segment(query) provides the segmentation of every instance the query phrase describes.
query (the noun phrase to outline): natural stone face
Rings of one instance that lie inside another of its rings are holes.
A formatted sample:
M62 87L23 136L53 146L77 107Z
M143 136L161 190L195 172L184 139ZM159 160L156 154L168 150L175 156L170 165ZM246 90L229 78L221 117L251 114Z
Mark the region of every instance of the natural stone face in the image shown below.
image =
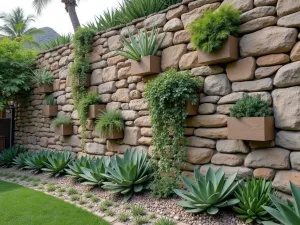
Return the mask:
M279 65L276 65L278 66L262 67L258 68L255 72L255 77L258 79L266 78L267 77L273 75L283 66Z
M300 168L300 152L292 152L290 155L291 164L292 168L298 170L299 172Z
M184 5L182 5L177 8L169 10L166 15L167 20L170 20L174 18L179 18L182 14L187 12L188 10L188 8Z
M223 139L227 138L228 133L228 129L227 127L225 128L199 128L194 131L194 135L196 136L209 138L216 139Z
M173 42L173 32L166 32L158 34L158 41L159 43L162 39L161 47L160 47L161 49L166 48L172 46Z
M232 154L228 154L218 153L214 155L211 160L212 163L218 165L238 166L242 165L244 161L244 158L238 155Z
M275 142L273 141L249 141L249 144L250 148L254 149L261 148L268 148L273 147L275 146Z
M216 148L218 152L227 153L248 153L249 151L248 147L245 144L242 140L218 140L216 146Z
M277 1L278 0L254 0L254 4L256 7L261 6L267 6L276 5Z
M101 155L103 155L104 154L106 150L106 146L101 144L95 143L86 143L85 150L86 153Z
M290 186L290 182L293 182L296 186L300 187L300 172L292 170L290 171L278 171L275 176L273 183L272 182L273 187L277 189L287 193L291 193Z
M198 164L204 164L209 163L211 159L214 152L213 150L206 148L201 148L187 147L187 153L188 161L189 163Z
M138 29L133 25L129 25L131 26L127 26L123 28L122 29L120 33L122 36L127 37L128 37L130 33L133 34L134 34L138 33Z
M140 92L137 90L134 90L130 91L130 98L133 99L138 99L142 98L142 96L141 92Z
M203 103L205 104L200 104L198 110L199 114L211 114L215 113L216 109L216 105L209 103Z
M144 116L137 118L134 122L135 126L142 127L151 127L150 116Z
M109 102L111 103L107 103L106 108L106 110L117 110L121 108L121 103L119 102Z
M199 116L190 117L186 119L186 126L189 127L212 127L210 128L217 127L223 127L227 125L227 116L223 115L197 115Z
M165 25L163 29L165 31L177 31L183 29L183 25L182 21L178 18L174 18L174 19L169 20Z
M234 6L237 9L243 12L248 11L252 9L253 9L254 5L253 4L253 0L224 0L222 4L222 5L226 4L230 4Z
M217 65L212 65L214 66L203 66L195 68L194 67L191 71L191 75L194 76L206 76L219 74L225 71L224 70L222 67L221 67Z
M288 55L284 54L270 54L272 55L263 56L258 58L256 62L258 66L270 66L275 65L288 63L289 61L290 60Z
M124 144L133 145L137 145L139 144L138 141L141 137L141 135L140 128L136 127L125 127L124 132L124 138L123 140Z
M290 167L290 160L289 162L290 151L280 148L271 148L267 149L260 149L253 151L247 155L246 159L245 160L245 166L254 168L265 167L276 169L289 169Z
M129 104L129 108L133 110L144 110L149 108L149 106L148 102L144 99L133 99L135 100L131 100Z
M232 108L233 104L224 104L226 105L221 105L217 106L217 113L221 114L225 114L226 115L230 114L230 109Z
M174 44L176 44L189 43L191 38L191 33L189 31L185 30L180 30L182 31L179 31L174 34L173 43Z
M130 102L130 90L126 88L119 88L121 89L117 89L117 91L113 94L112 95L112 99L113 101L122 102L127 103L125 102Z
M223 166L219 166L211 164L209 164L201 166L200 171L204 176L207 172L209 168L214 169L212 170L216 171L221 168L223 168L225 173L225 176L228 177L232 175L233 173L237 173L237 178L242 178L251 177L253 173L253 170L249 168L243 167L239 167Z
M194 52L190 52L183 55L180 60L179 63L179 68L182 70L186 69L190 69L198 66L198 54L195 50Z
M297 87L293 87L273 90L272 94L273 100L273 107L275 119L275 124L277 128L279 128L287 130L300 130L300 108L299 104L300 100L300 88L299 86Z
M279 19L277 24L280 26L289 27L300 27L300 23L299 19L300 15L300 12L296 12L296 13L291 14L283 17Z
M107 82L117 80L117 70L116 66L110 66L112 67L107 67L103 69L102 78L103 78L103 82Z
M292 61L300 61L300 42L297 42L293 48L291 52L291 55L290 56Z
M250 33L261 29L267 27L271 26L276 25L277 21L277 18L273 16L268 16L266 17L258 18L247 22L241 25L240 28L240 33Z
M217 103L220 99L222 97L218 96L204 96L200 95L200 103Z
M232 82L239 81L251 80L254 78L254 74L256 66L255 59L252 57L248 57L243 59L242 59L235 62L227 65L226 70L227 75L228 79ZM243 71L242 73L240 72Z
M187 52L187 48L185 44L179 44L181 45L177 45L166 48L162 51L161 64L162 70L165 71L171 68L178 69L179 63L179 61L183 55Z
M284 148L295 150L300 150L300 132L284 131L281 131L277 132L275 141L276 145L280 146Z
M268 180L273 180L273 179L275 175L275 171L273 169L265 168L257 168L256 170L255 168L253 175L255 176L253 177L265 179Z
M276 8L273 6L264 6L260 7L257 7L253 9L242 14L241 15L240 17L241 23L245 23L251 20L268 16L272 16L276 14Z
M139 117L137 112L132 110L122 110L121 113L123 119L127 121L131 121L132 119L132 121L138 118Z
M182 13L181 19L184 25L184 29L185 28L197 19L202 17L204 11L209 10L213 10L217 9L220 5L220 3L211 3L213 4L208 4L203 6L199 8L197 8L187 13L183 14Z
M277 87L286 87L298 85L300 84L300 75L299 77L300 69L300 62L296 62L292 63L285 65L279 69L274 79L274 85Z
M142 145L146 145L150 146L153 145L153 141L151 137L141 137L138 141L138 143Z
M214 140L203 138L192 136L193 137L188 137L187 140L187 146L198 147L204 147L211 148L215 148L216 142Z
M66 103L66 96L64 95L62 95L58 97L57 100L57 105L65 105Z
M290 51L296 41L297 35L297 30L293 28L273 27L268 27L250 34L245 35L241 38L240 43L240 53L242 57L253 56L259 56L274 53L281 53Z
M278 0L277 7L277 12L278 16L282 17L283 16L296 12L300 10L300 2L296 0Z
M149 30L153 28L154 27L161 27L165 25L166 21L166 14L156 14L158 15L154 15L150 17L143 21L145 22L143 22L144 28L145 28Z
M102 74L103 70L101 69L97 69L93 71L91 75L91 85L101 85L99 84L103 83Z
M107 82L99 85L98 90L98 91L100 94L113 93L116 91L115 82L116 81L110 81L112 82Z
M112 152L116 152L120 154L122 154L128 149L130 149L130 146L128 145L122 145L118 144L115 140L107 140L106 144L107 142L107 145L106 146L108 151Z
M121 36L122 35L115 35L117 36L113 36L109 38L108 39L108 46L110 51L112 51L120 49L123 47L123 42Z
M218 95L223 96L229 94L231 91L231 85L226 75L227 74L220 74L218 75L213 75L206 77L204 84L204 93L208 95Z
M252 81L236 82L232 83L232 89L234 92L245 91L253 92L254 91L259 91L272 90L273 86L273 82L271 78L266 78L264 79Z

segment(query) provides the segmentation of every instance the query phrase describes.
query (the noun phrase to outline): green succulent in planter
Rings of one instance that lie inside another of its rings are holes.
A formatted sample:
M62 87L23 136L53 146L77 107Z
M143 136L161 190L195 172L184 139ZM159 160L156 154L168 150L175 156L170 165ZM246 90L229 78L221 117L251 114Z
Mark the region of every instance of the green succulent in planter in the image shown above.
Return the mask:
M191 41L193 46L198 49L202 50L203 52L210 53L219 50L223 45L226 39L231 35L237 35L239 31L240 23L240 11L236 10L230 5L224 5L219 7L216 11L209 10L204 13L202 18L198 19L191 24L188 28L191 32L192 36Z
M272 207L273 205L271 200L269 197L270 194L274 194L274 190L272 188L272 182L261 179L251 178L253 179L248 179L240 184L237 188L234 194L236 198L240 201L237 205L233 207L234 211L237 212L239 217L244 220L248 223L256 222L260 223L263 221L270 220L271 216L268 213L263 207L266 206Z
M54 105L55 105L55 100L54 96L50 95L48 96L47 96L45 100L45 104L49 106Z
M82 157L78 159L76 159L68 164L68 168L66 169L65 170L67 174L68 177L72 177L73 179L82 180L81 176L79 175L83 174L82 169L83 168L90 168L90 165L91 159L90 159L87 157Z
M226 179L225 176L224 170L221 168L215 172L209 167L205 177L195 168L194 175L195 181L192 180L186 177L182 177L183 182L188 190L175 189L174 192L185 200L178 202L178 206L179 205L185 208L187 212L193 213L206 212L213 215L219 213L219 208L232 206L238 204L239 200L232 195L235 190L239 184L239 182L235 182L235 180L237 173L232 174L231 176Z
M36 84L40 86L41 85L50 85L54 83L54 77L52 73L46 70L37 70L33 72L33 76L32 80L34 84Z
M125 38L123 38L124 45L124 49L122 50L117 51L117 54L123 56L128 59L132 59L136 61L140 61L143 56L156 55L157 52L161 45L164 39L163 37L160 41L158 38L158 30L155 28L153 28L150 34L150 36L147 31L140 31L137 36L137 38L131 33L130 32L129 37L130 41L129 41Z
M51 125L55 127L59 126L60 125L68 125L73 124L73 122L71 118L64 115L63 116L59 116L52 121Z
M263 117L272 116L272 111L268 104L268 102L264 100L262 100L260 96L252 96L245 94L242 99L239 100L231 107L230 112L230 116L239 118L242 117Z
M109 110L111 111L107 111L98 116L98 118L95 129L101 136L105 138L110 136L111 135L115 132L118 132L123 130L124 128L124 121L119 110Z

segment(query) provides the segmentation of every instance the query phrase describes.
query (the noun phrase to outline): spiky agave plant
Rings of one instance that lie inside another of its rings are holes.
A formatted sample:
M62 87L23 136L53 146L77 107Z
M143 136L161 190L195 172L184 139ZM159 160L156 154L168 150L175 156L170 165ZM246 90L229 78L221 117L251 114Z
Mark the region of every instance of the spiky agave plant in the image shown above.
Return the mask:
M183 198L184 200L178 202L178 206L179 205L185 208L187 212L193 213L206 212L213 215L218 213L220 208L225 207L232 206L240 202L237 198L231 197L234 191L240 182L235 182L235 180L237 173L232 174L231 176L226 179L225 174L223 168L221 168L215 172L209 167L205 177L196 169L194 171L194 175L195 181L183 176L182 179L185 185L188 190L175 189L174 192L179 196Z
M47 172L56 177L61 175L65 173L65 170L70 162L74 159L74 157L73 153L69 152L56 152L48 156L48 162L45 163L46 168L42 168L43 171Z
M16 157L20 154L25 152L29 150L23 147L15 146L8 149L6 149L0 153L0 167L9 167L13 166L13 162L15 158Z
M89 164L89 168L81 167L82 173L80 176L81 177L83 181L82 184L86 185L97 186L101 186L106 179L107 181L107 178L103 175L107 173L107 172L106 168L110 166L110 158L106 158L102 157L102 158L95 159L90 162Z
M150 161L147 157L146 153L140 150L136 150L132 151L128 149L124 154L123 158L117 155L111 159L111 165L106 168L108 173L103 175L109 180L107 182L103 182L104 185L102 187L109 190L113 193L119 193L124 195L124 199L125 201L129 200L132 196L134 192L140 192L144 190L148 190L150 186L150 183L153 177L153 169Z
M91 159L90 159L87 157L81 157L69 163L67 169L65 169L67 176L80 181L82 180L82 177L79 175L83 174L81 167L82 168L90 168L90 165Z
M48 160L53 153L54 152L46 151L39 151L41 152L34 153L27 157L25 161L26 167L25 165L25 169L33 170L32 171L33 173L37 173L41 172L43 168L46 168L46 163L50 163L49 162Z
M261 179L251 178L253 179L247 179L246 182L242 182L237 188L235 192L235 196L240 202L235 206L233 208L238 214L240 218L246 221L246 223L251 223L255 221L259 223L263 221L270 220L271 216L268 213L264 208L264 206L273 206L271 199L269 197L270 194L274 194L274 190L272 188L272 182Z
M26 163L25 162L27 158L32 154L28 152L23 152L25 153L21 153L13 159L13 165L14 165L19 169L24 169L26 167Z

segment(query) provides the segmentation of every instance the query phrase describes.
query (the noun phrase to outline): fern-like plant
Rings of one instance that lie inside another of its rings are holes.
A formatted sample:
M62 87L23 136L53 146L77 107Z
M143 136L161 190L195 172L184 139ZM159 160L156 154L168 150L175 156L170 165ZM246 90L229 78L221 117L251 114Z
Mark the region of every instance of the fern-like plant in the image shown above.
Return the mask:
M68 125L73 124L73 122L71 118L67 116L63 115L64 116L59 116L52 121L51 125L55 127L59 126L60 125Z
M54 76L53 75L50 71L44 70L37 70L33 72L33 77L32 79L34 84L37 84L38 86L45 85L49 85L53 84L54 80Z
M269 106L268 104L269 103L264 100L262 100L260 96L250 96L246 94L245 94L242 99L238 100L235 105L231 107L230 112L230 116L239 118L242 117L265 117L272 116L272 111Z
M237 35L239 30L240 22L240 12L234 8L230 5L224 5L220 7L219 6L218 10L214 11L209 10L204 13L202 18L198 19L191 24L189 28L192 34L192 45L196 48L202 50L203 52L210 53L219 50L223 45L226 39L231 35Z
M119 110L110 110L112 111L107 111L98 116L98 118L95 129L100 135L102 137L106 138L110 136L115 132L118 132L123 130L124 128L124 121Z

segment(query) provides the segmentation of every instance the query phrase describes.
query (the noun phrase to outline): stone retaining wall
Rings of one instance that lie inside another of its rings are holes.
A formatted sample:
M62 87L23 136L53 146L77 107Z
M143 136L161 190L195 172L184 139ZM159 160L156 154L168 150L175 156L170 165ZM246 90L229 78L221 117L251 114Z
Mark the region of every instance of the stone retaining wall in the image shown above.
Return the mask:
M51 119L42 117L42 109L45 96L37 93L35 89L27 105L18 108L16 127L16 143L34 149L72 150L82 155L111 155L124 152L129 147L145 149L151 152L152 138L148 105L143 98L144 90L148 77L143 78L129 75L130 61L116 54L115 50L122 48L121 35L127 36L129 30L134 33L141 28L151 29L153 25L160 29L160 37L166 35L160 52L162 59L162 71L172 68L180 70L190 69L193 76L201 76L205 79L204 92L200 97L199 115L188 118L186 132L188 147L188 162L183 173L190 175L195 167L204 172L210 166L217 168L223 165L227 174L238 171L239 176L251 175L273 179L273 185L282 192L289 193L288 183L289 179L300 186L300 129L300 36L297 28L300 28L300 1L290 0L222 0L185 0L180 4L172 7L164 12L135 21L127 27L120 27L95 36L90 60L93 71L89 90L100 94L107 109L120 109L126 122L124 139L120 141L112 141L99 138L94 131L94 121L88 121L87 130L87 142L83 153L80 147L81 129L79 125L78 114L74 109L71 88L68 84L68 70L72 64L74 56L71 44L39 55L37 62L39 67L52 71L59 85L59 90L53 93L59 108L59 115L68 114L74 121L74 135L67 137L56 136L50 127ZM190 35L185 29L194 19L199 18L205 9L216 9L224 3L230 3L243 12L241 16L240 60L226 65L200 66L197 62L197 52L191 48ZM227 140L227 115L232 104L242 97L243 93L250 93L250 95L260 95L273 107L276 123L276 140L266 142Z

